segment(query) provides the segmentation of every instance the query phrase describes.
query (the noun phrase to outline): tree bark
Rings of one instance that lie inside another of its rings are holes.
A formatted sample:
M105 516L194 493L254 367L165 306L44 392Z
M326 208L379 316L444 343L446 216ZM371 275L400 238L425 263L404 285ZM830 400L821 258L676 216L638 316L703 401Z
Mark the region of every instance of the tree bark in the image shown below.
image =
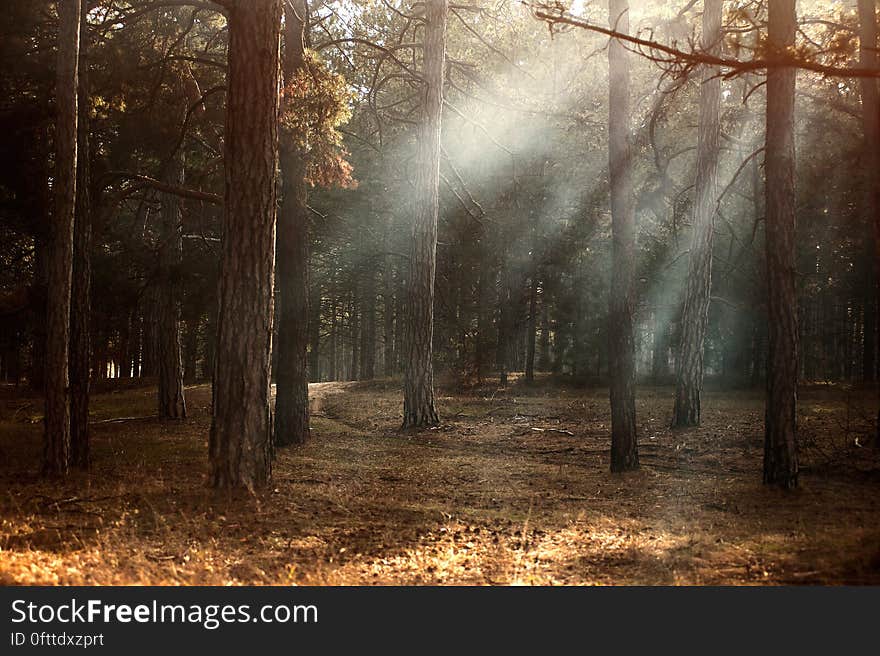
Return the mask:
M73 254L69 368L71 429L71 461L76 467L85 468L89 465L90 449L88 411L89 407L91 353L90 349L92 224L90 188L91 183L90 166L90 85L88 71L88 45L87 0L81 0L80 46L78 79L77 178Z
M276 203L276 169L278 157L278 119L281 0L238 0L228 3L228 54L227 109L225 137L225 196L218 298L219 304L213 394L213 417L209 443L210 481L215 488L243 488L252 491L266 484L271 477L272 437L270 401L270 375Z
M703 382L704 346L707 329L711 289L713 239L718 199L717 178L719 152L721 80L715 67L705 66L702 72L697 170L691 246L684 304L681 317L681 338L677 368L676 390L672 426L677 427L698 426L701 418L701 394ZM722 0L705 0L703 14L702 50L713 55L720 56L722 43Z
M306 167L306 155L297 145L297 135L284 134L281 140L282 201L279 215L276 247L278 262L278 284L280 303L278 323L275 417L275 445L280 446L306 443L309 433L308 378L309 306L309 218L307 206ZM305 50L307 5L305 0L297 0L285 6L284 53L282 64L285 82L290 81L306 65L304 56Z
M425 0L424 67L424 104L418 144L418 154L415 186L416 200L410 256L410 271L406 310L404 385L404 411L403 428L420 428L438 424L439 420L434 401L433 374L434 289L439 208L440 150L448 0Z
M631 152L629 141L630 103L630 75L627 49L619 40L612 39L609 48L609 162L612 222L612 266L609 317L610 398L612 419L611 454L611 471L618 472L637 469L639 464L636 429L635 402L635 359L633 318L634 294L635 226ZM609 0L609 23L622 33L629 33L629 6L627 0Z
M79 48L81 15L80 0L59 0L57 4L59 16L55 146L56 150L54 180L56 207L50 223L48 258L48 274L46 332L45 430L43 467L45 474L64 475L68 473L71 460L69 375L69 349L73 246L76 200Z
M767 77L766 141L765 149L766 245L768 296L768 351L764 467L764 482L787 488L796 488L798 476L796 429L798 350L795 238L795 179L794 107L796 70L789 67L770 68ZM795 41L796 19L795 0L772 0L769 4L768 46L772 55L793 47Z
M160 419L182 419L186 417L186 406L184 392L180 323L179 291L178 282L182 253L181 198L167 193L162 195L159 255L159 282L156 298L156 319L158 354L158 411ZM177 153L172 156L167 176L169 183L180 186L184 185L185 167L183 154Z

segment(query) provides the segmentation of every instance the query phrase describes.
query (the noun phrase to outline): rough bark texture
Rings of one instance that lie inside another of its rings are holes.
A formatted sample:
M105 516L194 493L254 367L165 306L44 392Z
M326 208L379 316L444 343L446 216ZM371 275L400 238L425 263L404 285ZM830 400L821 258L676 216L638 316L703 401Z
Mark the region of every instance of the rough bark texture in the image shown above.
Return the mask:
M266 484L271 476L272 436L270 401L270 372L276 200L276 168L278 156L278 106L281 0L240 0L229 4L228 19L229 40L225 150L226 183L219 288L219 305L213 393L214 401L209 447L211 484L218 488L245 488L251 491Z
M796 487L798 478L796 427L798 352L795 240L795 185L794 105L796 72L793 68L778 67L768 70L767 83L766 147L765 155L766 195L766 245L768 296L768 330L767 392L765 426L764 482L788 488ZM783 51L794 44L796 24L795 0L772 0L769 4L769 46L771 53Z
M433 373L434 290L439 203L441 116L442 105L448 7L448 0L428 0L425 4L426 21L424 43L424 105L419 139L415 189L415 213L410 254L410 271L406 311L404 379L404 411L403 428L419 428L438 424L439 420L434 404Z
M279 301L274 442L278 446L306 443L309 433L308 386L309 296L309 219L307 206L306 169L305 155L297 146L296 135L284 134L281 139L282 200L278 219L277 248ZM285 16L283 71L285 80L290 80L305 64L304 56L307 8L304 0L295 0L292 4L286 5Z
M705 66L703 70L700 97L700 119L696 183L692 234L686 290L681 319L681 339L677 361L676 390L672 424L677 427L696 426L700 423L705 338L707 333L711 287L713 239L718 198L717 181L720 128L720 104L721 80L715 67ZM705 0L703 18L702 48L705 52L720 56L721 46L722 0Z
M57 4L59 17L57 72L54 188L56 204L50 224L47 265L48 269L46 336L45 428L43 468L46 474L67 475L71 459L69 376L68 368L74 222L75 218L78 108L78 81L80 26L81 9L79 0L60 0Z
M182 419L186 417L186 406L184 392L180 323L179 291L178 282L182 251L181 199L175 195L163 193L161 203L159 269L159 287L156 298L156 318L158 353L158 411L160 419ZM170 163L167 179L170 184L184 187L185 166L182 153L175 153Z
M635 250L634 202L632 191L632 168L629 138L630 108L630 77L628 55L625 46L617 40L612 40L609 46L609 162L612 221L612 267L609 320L610 396L612 418L611 471L618 472L636 469L639 465L635 417L635 362L633 317ZM627 0L609 0L609 22L618 32L629 33L629 8Z
M69 373L71 425L71 461L76 467L87 468L90 459L89 418L90 367L91 261L92 226L90 189L91 179L90 171L89 106L88 46L87 35L87 0L81 0L81 40L78 76L77 177L73 256L70 333Z

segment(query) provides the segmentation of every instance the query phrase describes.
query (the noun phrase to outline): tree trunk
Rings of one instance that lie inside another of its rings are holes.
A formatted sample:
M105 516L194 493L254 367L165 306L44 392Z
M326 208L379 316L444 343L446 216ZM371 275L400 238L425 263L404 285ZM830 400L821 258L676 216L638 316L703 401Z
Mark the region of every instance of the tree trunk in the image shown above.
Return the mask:
M426 23L424 34L424 105L420 132L415 187L416 198L410 258L410 269L405 338L404 411L403 428L419 428L439 424L439 418L434 405L433 374L434 289L439 203L440 149L448 0L425 0Z
M90 188L90 158L89 119L90 91L88 69L87 13L88 9L87 0L81 0L81 37L78 84L77 169L76 206L74 232L71 306L69 370L71 421L71 460L74 465L85 469L89 463L90 453L88 417L91 355L90 351L91 271L92 226Z
M715 67L703 66L700 100L700 119L696 183L691 246L684 304L681 317L681 339L677 363L676 391L672 423L674 427L697 426L700 422L705 338L708 326L711 285L713 239L718 198L717 177L719 151L721 80ZM722 0L704 0L702 50L715 56L721 55L722 27Z
M767 73L766 148L765 152L766 246L768 293L768 351L764 467L764 483L796 488L798 476L796 429L798 345L795 240L795 180L794 108L796 69L788 67L773 67ZM772 0L769 4L768 48L771 56L794 46L796 22L795 0Z
M46 332L45 430L43 468L46 474L67 475L71 459L69 376L69 339L70 333L73 243L76 202L79 49L81 14L80 0L59 0L57 4L59 17L58 37L54 190L56 203L50 226L48 257L48 274Z
M637 469L639 465L636 429L635 402L635 359L633 318L635 254L635 229L631 150L629 141L630 105L630 76L627 49L620 41L612 39L609 48L609 165L611 193L612 228L612 266L609 321L610 395L612 422L611 451L611 471L618 472ZM610 24L620 33L629 33L629 11L628 0L609 0Z
M871 267L872 280L870 284L872 292L866 300L864 339L863 376L866 381L876 381L880 334L877 323L880 312L880 91L877 80L873 78L864 78L860 81L862 97L862 110L866 175L865 209L867 217L873 228L871 239L873 248ZM877 48L878 34L876 4L875 0L858 0L860 28L860 65L867 68L876 68L880 59ZM878 411L874 444L880 448L880 387L878 387Z
M309 303L309 222L305 176L306 172L305 154L297 146L300 135L283 134L281 141L282 200L278 222L276 249L278 264L278 284L280 304L278 322L275 417L275 445L280 446L305 443L309 434L308 379ZM306 4L305 0L298 0L286 6L285 15L283 71L286 84L305 66Z
M163 194L161 201L160 247L159 258L159 282L156 298L156 319L158 354L158 411L160 419L182 419L186 417L186 407L183 383L183 371L180 329L179 289L178 282L182 253L181 199L177 195ZM185 166L182 153L177 153L172 156L167 177L169 184L184 187Z
M271 476L272 440L270 400L270 374L276 202L276 168L278 156L278 119L281 0L239 0L229 3L227 105L225 140L225 168L226 176L223 233L218 296L217 335L213 393L213 417L209 443L210 481L215 488L245 488L251 491L266 484Z

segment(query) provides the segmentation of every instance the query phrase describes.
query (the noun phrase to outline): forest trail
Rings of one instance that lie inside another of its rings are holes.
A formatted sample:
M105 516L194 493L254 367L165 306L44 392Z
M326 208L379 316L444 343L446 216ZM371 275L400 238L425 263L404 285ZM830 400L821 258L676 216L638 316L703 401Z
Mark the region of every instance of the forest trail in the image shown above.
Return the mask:
M7 492L0 501L0 583L302 584L620 584L880 583L880 456L855 444L870 397L833 388L803 391L804 474L801 489L791 495L761 484L761 400L756 394L707 394L705 426L687 431L669 430L670 389L639 390L641 471L621 476L608 473L608 392L547 385L437 392L442 425L420 433L400 433L399 382L379 381L368 383L325 383L311 386L312 440L303 447L279 451L270 489L256 498L230 498L205 488L207 428L210 422L210 386L187 387L190 417L182 424L151 419L94 425L95 468L60 487L36 476L40 450L39 401L3 400L0 418L0 481ZM155 400L154 389L136 388L95 395L95 419L149 415Z

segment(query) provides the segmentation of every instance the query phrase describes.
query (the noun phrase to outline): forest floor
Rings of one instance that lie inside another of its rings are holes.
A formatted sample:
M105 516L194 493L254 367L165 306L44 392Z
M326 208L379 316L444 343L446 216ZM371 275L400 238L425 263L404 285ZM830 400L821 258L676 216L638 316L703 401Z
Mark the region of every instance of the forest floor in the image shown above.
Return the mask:
M463 392L440 389L437 402L444 422L438 429L412 434L398 432L402 406L397 382L312 384L313 436L307 446L278 452L272 488L256 497L218 495L206 487L210 386L187 387L188 420L165 424L154 417L155 389L122 387L93 396L93 468L63 483L41 480L37 474L41 448L42 402L6 391L0 399L0 584L880 584L880 451L864 445L875 406L872 394L833 386L811 387L801 393L802 471L799 490L789 493L761 485L763 404L759 392L706 392L702 428L669 430L672 391L668 388L640 388L638 404L641 470L620 476L608 472L609 411L605 389L577 389L546 381L532 388L518 382L505 389L488 386Z

